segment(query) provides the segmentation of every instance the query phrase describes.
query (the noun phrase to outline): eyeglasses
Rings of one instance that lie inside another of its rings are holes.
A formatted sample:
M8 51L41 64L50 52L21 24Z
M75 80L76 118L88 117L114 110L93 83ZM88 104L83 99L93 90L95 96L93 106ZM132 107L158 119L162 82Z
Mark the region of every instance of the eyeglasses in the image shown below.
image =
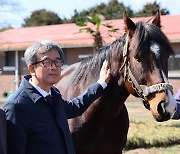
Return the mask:
M52 67L53 63L54 63L56 67L62 67L64 63L64 61L62 60L57 60L53 61L48 59L44 59L46 60L42 60L35 63L34 64L42 63L44 67Z

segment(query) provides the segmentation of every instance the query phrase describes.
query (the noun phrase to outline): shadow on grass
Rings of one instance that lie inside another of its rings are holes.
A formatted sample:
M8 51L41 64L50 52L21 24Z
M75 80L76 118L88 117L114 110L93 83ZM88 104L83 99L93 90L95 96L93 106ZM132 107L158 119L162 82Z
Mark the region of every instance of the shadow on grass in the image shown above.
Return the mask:
M145 140L141 138L136 140L139 142L129 141L128 141L125 147L125 150L131 150L140 148L144 148L148 149L146 148L158 147L156 148L161 147L166 147L170 146L179 145L180 143L180 138L176 140L172 140L174 139L167 141L169 142L162 142L164 141L160 142L159 141L152 143L154 144L149 143L146 143L146 140Z

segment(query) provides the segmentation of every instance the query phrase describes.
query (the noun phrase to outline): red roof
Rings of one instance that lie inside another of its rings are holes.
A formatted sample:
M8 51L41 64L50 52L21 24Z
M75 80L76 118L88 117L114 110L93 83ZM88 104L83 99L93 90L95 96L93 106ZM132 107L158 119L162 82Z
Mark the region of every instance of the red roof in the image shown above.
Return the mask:
M76 33L79 31L79 27L74 24L75 23L71 23L69 24L50 25L46 26L29 27L23 28L11 29L1 32L0 33L0 50L2 51L13 50L23 50L27 48L28 46L37 41L45 39L49 39L54 41L59 44L64 48L69 47L67 48L73 47L92 46L93 40L91 35L84 32L85 33ZM164 15L166 16L161 16L161 19L162 29L171 42L180 42L180 15ZM117 28L119 28L119 34L115 36L117 38L113 38L109 37L107 32L105 29L101 29L101 32L103 32L102 36L106 43L110 43L120 36L124 33L124 29L123 31L124 26L123 19L118 19L114 20L107 20L103 22L106 22L111 23ZM152 17L144 17L142 18L133 18L131 19L135 22L140 21L146 21Z

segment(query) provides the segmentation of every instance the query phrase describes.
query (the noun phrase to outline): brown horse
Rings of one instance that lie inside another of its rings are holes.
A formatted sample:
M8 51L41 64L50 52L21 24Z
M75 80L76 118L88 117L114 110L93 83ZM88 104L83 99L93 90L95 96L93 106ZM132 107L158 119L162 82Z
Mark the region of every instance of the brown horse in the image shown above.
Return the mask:
M146 108L150 110L156 121L162 122L170 119L175 109L174 101L171 101L172 97L172 87L168 82L167 78L168 72L168 57L174 53L169 41L161 30L160 14L158 13L154 18L147 22L142 22L142 21L135 23L128 17L124 13L125 34L108 46L101 49L90 58L70 66L62 72L62 79L56 86L60 91L64 99L71 99L86 90L86 88L98 80L100 69L104 60L108 60L111 71L111 77L110 82L105 90L103 95L92 104L82 116L69 120L69 125L72 135L75 148L77 154L121 154L126 143L129 124L128 112L124 103L130 94L142 98L142 99Z

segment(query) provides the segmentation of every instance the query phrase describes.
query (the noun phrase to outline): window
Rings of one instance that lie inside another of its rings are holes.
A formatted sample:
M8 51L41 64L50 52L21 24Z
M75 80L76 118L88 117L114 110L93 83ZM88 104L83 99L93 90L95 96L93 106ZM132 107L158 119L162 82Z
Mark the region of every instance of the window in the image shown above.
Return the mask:
M170 57L169 59L169 63L168 67L169 71L179 71L180 69L180 54L176 54L174 57Z
M67 53L66 48L61 49L63 50L63 53L64 65L68 64L67 63Z
M82 55L78 55L78 61L81 61L85 59L91 58L93 55L91 54L80 54Z
M13 51L7 51L9 52L5 52L5 57L6 61L5 62L5 66L15 66L15 52Z
M180 54L175 55L174 57L170 57L169 59L168 68L169 71L168 76L170 78L180 78Z

